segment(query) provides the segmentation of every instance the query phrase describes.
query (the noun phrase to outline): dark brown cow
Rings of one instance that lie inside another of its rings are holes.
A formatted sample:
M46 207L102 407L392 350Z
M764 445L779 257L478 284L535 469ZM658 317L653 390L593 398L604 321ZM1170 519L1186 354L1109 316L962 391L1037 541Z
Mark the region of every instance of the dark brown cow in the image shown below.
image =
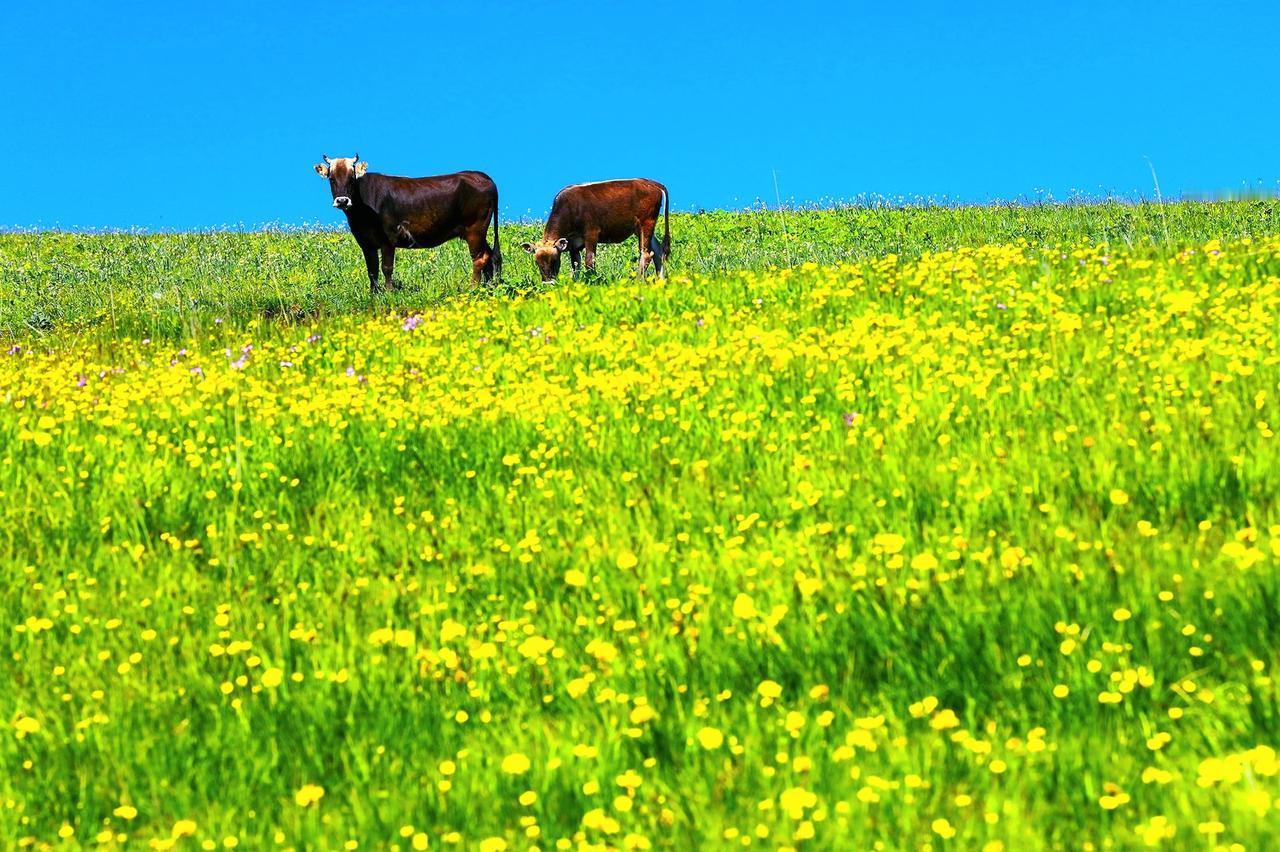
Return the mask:
M633 237L637 238L640 250L638 274L642 279L650 262L656 265L659 276L665 278L665 263L670 253L669 196L663 184L647 179L624 179L574 185L562 189L556 196L541 240L536 243L523 243L522 248L533 255L544 283L550 283L558 276L562 252L569 251L574 278L578 275L583 252L587 269L594 270L596 246L601 243L622 243ZM658 214L664 211L664 234L660 245L655 235Z
M387 285L391 288L396 248L432 248L459 237L467 242L473 266L472 283L500 276L502 263L498 227L498 193L495 183L483 172L469 171L432 177L408 178L368 172L368 164L357 157L331 159L324 155L324 163L315 165L316 172L329 179L334 206L346 214L351 231L363 253L372 291L378 291L378 250L382 251L381 266ZM490 219L495 230L492 248L486 239Z

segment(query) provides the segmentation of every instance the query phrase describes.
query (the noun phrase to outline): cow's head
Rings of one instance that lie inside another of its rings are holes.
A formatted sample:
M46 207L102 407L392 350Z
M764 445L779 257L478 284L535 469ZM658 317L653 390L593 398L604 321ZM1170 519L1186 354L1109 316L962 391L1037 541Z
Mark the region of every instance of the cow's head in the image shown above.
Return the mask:
M533 256L542 278L543 283L550 283L554 281L559 273L561 261L561 253L568 249L568 240L563 238L553 241L544 239L536 243L524 242L521 247Z
M358 197L357 180L365 175L368 168L368 162L360 162L357 153L356 157L331 159L323 155L323 164L316 164L314 168L319 175L328 178L333 198L333 206L344 211L350 210Z

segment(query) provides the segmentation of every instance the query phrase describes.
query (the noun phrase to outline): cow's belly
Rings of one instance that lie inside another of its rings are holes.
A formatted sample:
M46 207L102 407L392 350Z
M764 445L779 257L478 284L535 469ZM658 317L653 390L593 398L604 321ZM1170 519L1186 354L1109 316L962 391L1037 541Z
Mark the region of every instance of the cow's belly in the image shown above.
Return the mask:
M632 224L626 225L615 225L611 227L601 229L597 242L613 244L620 243L637 238L637 228Z
M395 247L400 248L435 248L461 235L455 230L418 230L401 227L393 234Z

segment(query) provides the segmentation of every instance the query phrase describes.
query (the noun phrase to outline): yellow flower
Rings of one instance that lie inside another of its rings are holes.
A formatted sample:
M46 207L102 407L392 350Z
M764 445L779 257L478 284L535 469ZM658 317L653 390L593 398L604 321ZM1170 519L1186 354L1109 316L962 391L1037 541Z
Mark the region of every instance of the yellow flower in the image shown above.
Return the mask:
M629 769L615 778L615 783L619 786L632 790L639 787L643 783L643 779L633 770Z
M782 693L782 687L774 681L770 680L765 680L760 683L757 690L760 696L767 699L776 699L780 697Z
M588 581L587 577L584 572L576 569L568 569L564 575L564 581L567 585L575 587L582 587L586 585Z
M605 834L615 834L620 830L620 826L617 820L607 816L602 809L596 808L586 813L582 818L582 825L589 829L597 830Z
M637 725L650 721L656 717L657 713L650 705L646 704L634 707L629 716L631 723Z
M502 762L501 768L504 773L515 775L523 774L530 769L531 763L528 757L522 753L514 753L505 757Z
M295 794L294 798L297 805L301 807L307 807L313 804L318 803L325 793L324 788L318 785L312 784L304 784Z
M930 727L936 730L945 730L956 727L960 725L960 721L956 714L951 710L945 708L938 712L930 722Z
M902 550L905 544L905 539L901 536L894 533L882 532L875 535L873 542L874 546L884 553L890 555L896 554Z
M632 551L626 550L621 553L617 556L616 563L617 567L623 570L629 570L635 567L638 563L638 558Z
M1126 492L1120 489L1114 489L1110 491L1109 497L1112 504L1119 506L1127 504L1129 501L1129 497Z
M937 818L931 824L932 831L944 839L950 839L956 835L956 830L946 818Z
M131 820L135 818L138 812L136 808L130 805L122 804L122 805L114 809L113 814L118 817L125 820Z
M707 750L717 749L723 744L724 736L722 732L715 728L711 727L703 727L697 733L696 737L700 745Z
M804 788L798 787L792 787L784 791L779 797L779 806L793 819L798 820L802 818L805 810L816 806L818 800L816 795Z
M281 669L273 667L264 670L261 676L261 685L268 688L273 688L279 686L283 679L283 673Z
M446 643L454 639L466 635L467 631L465 626L451 619L446 619L442 625L439 634L441 644Z
M911 563L911 568L916 570L925 571L936 569L939 563L936 557L930 553L921 553L912 558Z

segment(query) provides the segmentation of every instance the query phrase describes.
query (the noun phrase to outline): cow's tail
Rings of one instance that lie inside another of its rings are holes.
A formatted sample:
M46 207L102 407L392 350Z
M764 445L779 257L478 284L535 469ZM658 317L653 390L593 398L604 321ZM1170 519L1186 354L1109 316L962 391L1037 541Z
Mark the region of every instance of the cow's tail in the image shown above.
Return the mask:
M671 249L669 216L670 210L670 201L668 189L663 184L662 189L664 197L664 236L662 242L663 263L669 258Z
M495 199L493 215L494 236L493 251L493 256L494 272L495 276L500 277L502 262L500 246L499 216L498 203L498 193L495 185Z

